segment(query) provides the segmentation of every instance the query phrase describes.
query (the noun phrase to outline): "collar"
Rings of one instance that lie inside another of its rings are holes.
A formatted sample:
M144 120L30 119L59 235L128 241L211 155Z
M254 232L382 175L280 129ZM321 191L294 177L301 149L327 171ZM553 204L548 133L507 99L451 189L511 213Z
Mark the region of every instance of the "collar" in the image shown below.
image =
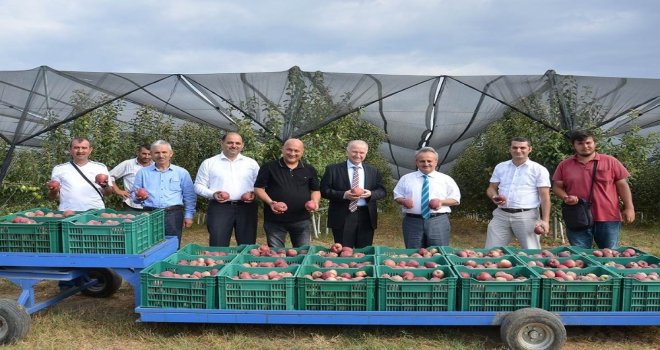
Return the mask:
M417 170L416 173L416 177L420 177L420 178L426 175L430 178L431 178L435 177L438 172L436 171L435 170L428 174L425 174L419 170Z
M352 169L355 166L359 167L358 168L358 169L363 168L363 166L361 162L359 165L355 165L349 160L347 160L346 163L347 163L347 167L348 169Z
M233 161L226 156L222 151L219 155L220 159L222 160ZM241 154L243 153L239 153L236 158L235 160L239 160L243 158L245 157Z
M594 161L600 161L601 159L600 154L597 152L596 151L594 158L588 162L587 163ZM569 159L573 159L575 161L580 163L576 154L575 154Z
M151 165L155 164L153 163L155 162L151 161L150 162L148 165L144 166L139 162L137 157L134 159L136 164L144 167Z

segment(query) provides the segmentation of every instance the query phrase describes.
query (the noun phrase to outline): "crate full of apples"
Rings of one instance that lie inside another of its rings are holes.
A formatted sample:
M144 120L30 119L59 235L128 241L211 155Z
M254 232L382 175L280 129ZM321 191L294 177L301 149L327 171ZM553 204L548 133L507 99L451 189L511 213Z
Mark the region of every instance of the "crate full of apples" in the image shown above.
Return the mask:
M456 307L457 288L457 276L450 266L438 266L434 268L420 269L410 269L394 268L382 265L376 266L378 297L378 311L454 311Z

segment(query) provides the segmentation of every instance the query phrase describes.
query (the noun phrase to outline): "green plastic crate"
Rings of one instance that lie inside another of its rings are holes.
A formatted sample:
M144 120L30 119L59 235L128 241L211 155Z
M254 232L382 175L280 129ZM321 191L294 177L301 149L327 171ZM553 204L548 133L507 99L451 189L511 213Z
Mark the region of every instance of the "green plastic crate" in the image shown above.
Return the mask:
M456 307L457 278L450 266L440 266L436 268L441 270L446 274L441 281L395 281L389 278L379 277L385 273L392 275L399 275L405 271L410 271L416 276L420 276L430 278L434 269L397 269L384 266L376 266L378 298L378 311L454 311Z
M621 311L646 312L656 312L660 311L660 280L652 281L640 281L627 275L641 272L646 273L653 272L660 273L660 269L654 269L645 268L641 269L634 269L616 270L622 275L623 283L622 304Z
M483 254L482 258L483 257L490 257L485 255L492 250L501 250L503 255L511 255L510 247L506 246L502 246L490 248L486 249L487 248L479 248L475 249L471 248L457 248L446 246L441 246L441 248L443 255L456 255L460 252L464 250L469 250L473 252ZM477 255L473 257L478 257Z
M98 216L89 214L81 214L62 220L62 238L63 252L77 254L81 253L102 254L138 254L146 250L151 247L149 237L149 222L146 217L132 219L132 222L121 222L117 225L90 225L84 224L90 220L95 220L103 222L110 220L119 221L121 220L99 218Z
M341 264L347 264L347 266L342 265L340 266L333 266L329 268L358 268L353 266L349 265L355 263L366 264L363 266L375 266L375 256L371 255L365 255L364 257L358 258L332 257L329 258L322 256L312 254L307 256L303 264L318 267L323 267L322 264L326 261L330 261L338 265Z
M599 276L606 274L612 277L608 280L595 282L587 281L559 281L552 278L542 278L542 308L550 312L569 311L620 311L621 276L612 270L600 266L577 269L561 269L565 271L572 271L579 275L584 275L589 273L593 273ZM542 269L534 266L534 270L541 274L546 270L556 271L559 269Z
M603 266L613 269L622 274L628 269L626 268L622 269L616 266L616 264L625 265L631 262L635 262L644 261L649 264L654 264L660 266L660 258L650 255L645 255L636 257L612 258L609 258L589 256L590 259L597 262ZM638 267L641 269L645 269L646 268ZM648 268L653 268L652 266Z
M213 271L216 267L208 267L175 265L165 262L157 262L143 270L140 274L141 284L141 307L166 308L209 309L217 309L217 276L211 276L196 279L186 278L163 277L154 275L167 270L182 274L192 273L196 271Z
M49 253L57 253L62 252L61 243L61 220L50 220L38 221L34 224L23 224L10 222L20 214L13 214L0 217L0 251L5 252L26 252Z
M595 250L599 250L601 249L581 248L576 247L572 247L570 248L574 250L579 254L596 257L596 256L592 255ZM623 246L613 249L611 249L618 252L622 252L627 249L631 248L637 252L637 255L640 256L649 255L653 255L634 247L628 246Z
M246 247L246 245L225 247L205 246L194 243L190 243L180 249L179 251L191 255L195 255L220 256L233 254L234 255L241 254Z
M420 252L421 249L424 249L431 254L431 256L443 255L442 248L438 246L434 246L426 248L394 248L383 246L376 246L375 249L375 254L393 257L412 257L423 258L423 252ZM416 256L410 256L414 254Z
M561 246L552 248L532 249L524 249L515 247L507 246L507 250L509 250L512 255L523 256L532 256L541 254L541 252L546 251L551 253L554 255L551 257L557 257L557 253L558 254L565 251L569 253L569 256L578 254L574 247L566 246ZM537 256L542 258L544 256Z
M375 288L376 282L374 276L374 269L371 265L358 269L334 269L340 274L345 272L354 273L359 270L366 271L369 276L359 281L334 281L312 280L304 276L315 271L321 271L334 270L302 265L299 269L296 277L297 293L297 308L300 310L326 310L349 311L375 311L376 307L376 292Z
M276 257L287 257L288 256L286 252L288 250L292 250L296 251L296 256L302 255L303 256L308 254L311 246L302 246L293 248L292 247L280 248L270 248L269 246L269 251L273 251L280 254ZM252 254L252 250L256 249L258 250L262 247L267 247L264 245L255 244L253 245L247 245L241 254L248 255L257 256ZM270 257L274 257L276 256L268 256Z
M162 261L165 261L179 266L179 261L184 260L191 261L199 258L206 259L212 259L216 261L215 267L222 266L226 265L232 262L238 255L236 254L231 254L223 256L194 255L188 254L184 252L179 251L171 255ZM186 266L203 266L201 265L183 265Z
M249 255L241 254L236 257L231 263L233 265L241 265L247 267L243 264L257 263L256 264L268 262L273 263L280 259L287 263L289 266L302 265L307 255L300 255L293 257L260 257ZM268 266L248 266L251 267L270 267Z
M87 213L99 216L104 213L129 215L133 215L136 217L141 217L143 216L148 218L150 226L149 237L149 241L152 246L164 240L165 239L164 226L164 209L158 209L151 211L120 211L108 208L103 208L90 211Z
M479 264L483 264L487 262L497 263L504 259L510 261L513 267L527 266L514 255L506 255L501 257L493 258L465 258L459 257L455 255L447 255L446 258L450 265L455 266L462 266L469 267L463 264L468 261L473 261ZM489 268L487 269L491 270L494 268Z
M585 267L591 267L602 266L601 264L587 256L577 255L573 255L568 257L544 258L537 258L526 256L518 256L518 259L528 266L530 262L534 261L535 262L540 262L543 264L543 268L552 268L547 264L550 260L554 259L558 261L562 264L567 260L571 259L572 260L579 260L583 262ZM564 266L563 269L567 269ZM533 265L529 267L534 267Z
M460 298L459 299L460 311L514 311L522 308L537 307L539 302L540 288L540 279L535 271L527 267L518 267L501 270L516 276L526 276L528 280L501 281L479 281L474 278L481 272L487 272L494 275L495 269L480 269L468 268L464 266L452 266L459 278L459 282ZM469 274L471 278L464 278L460 276L462 272Z
M296 301L295 294L295 274L300 266L292 266L285 268L250 268L238 265L228 265L221 272L218 278L219 293L218 293L220 309L263 310L294 310ZM289 272L294 276L276 280L254 279L236 279L232 278L242 272L262 274L266 274L272 271L281 272Z
M330 247L322 246L310 246L309 249L309 254L319 255L323 256L321 252L325 252L326 253L331 252ZM373 246L366 246L368 247L359 248L355 248L353 249L353 253L361 253L365 255L375 255L376 248Z
M419 264L420 268L424 269L424 263L429 262L433 262L439 265L447 266L450 265L446 257L438 255L431 257L424 258L402 257L393 257L386 255L376 255L376 265L384 265L383 261L387 260L391 260L398 264L401 262L415 261ZM407 266L405 267L395 267L395 269L410 269L411 267Z

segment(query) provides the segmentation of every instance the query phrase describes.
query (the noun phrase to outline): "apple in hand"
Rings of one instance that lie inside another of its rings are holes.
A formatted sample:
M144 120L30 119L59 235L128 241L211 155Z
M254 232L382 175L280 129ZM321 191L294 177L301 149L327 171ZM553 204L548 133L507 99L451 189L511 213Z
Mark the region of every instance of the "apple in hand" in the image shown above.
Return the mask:
M541 225L536 225L534 229L534 233L538 235L540 235L545 234L545 230L543 226Z
M359 187L355 187L351 189L351 194L353 194L355 196L360 196L364 194L364 189L363 189Z
M306 202L305 205L306 210L310 211L314 211L318 209L316 201L310 200Z
M104 185L107 184L108 179L108 175L104 174L97 174L95 178L95 182L100 185Z
M56 180L51 180L47 182L47 186L49 190L59 190L61 186L60 182Z
M142 188L138 188L135 193L136 194L136 198L140 200L144 200L144 199L148 198L148 193L146 189Z
M505 201L505 197L501 195L497 195L492 198L495 203L500 204L504 202Z
M409 209L413 207L413 202L411 198L404 198L402 202L402 206L405 208Z
M280 213L284 213L288 208L288 206L283 202L276 202L273 206L274 210Z
M441 203L440 199L434 198L429 201L429 208L434 210L440 208L441 204Z
M254 192L246 192L241 196L241 200L245 202L250 202L254 200Z

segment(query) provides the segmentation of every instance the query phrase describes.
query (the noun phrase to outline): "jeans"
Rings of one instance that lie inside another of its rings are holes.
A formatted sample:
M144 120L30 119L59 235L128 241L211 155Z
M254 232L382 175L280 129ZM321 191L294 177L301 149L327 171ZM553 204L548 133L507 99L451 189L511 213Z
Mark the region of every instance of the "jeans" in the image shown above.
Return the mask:
M450 237L450 228L449 215L442 215L425 219L417 218L406 216L404 217L402 226L404 238L405 247L409 249L433 246L448 246Z
M618 239L621 227L621 221L607 221L605 222L594 222L594 225L590 228L578 231L574 231L567 229L567 236L571 245L576 247L590 249L594 241L598 248L617 248L618 244Z
M275 248L280 248L285 246L287 233L289 233L293 247L298 247L306 245L309 245L311 237L310 224L310 220L304 220L302 221L287 223L277 223L265 221L263 226L266 233L268 246Z

